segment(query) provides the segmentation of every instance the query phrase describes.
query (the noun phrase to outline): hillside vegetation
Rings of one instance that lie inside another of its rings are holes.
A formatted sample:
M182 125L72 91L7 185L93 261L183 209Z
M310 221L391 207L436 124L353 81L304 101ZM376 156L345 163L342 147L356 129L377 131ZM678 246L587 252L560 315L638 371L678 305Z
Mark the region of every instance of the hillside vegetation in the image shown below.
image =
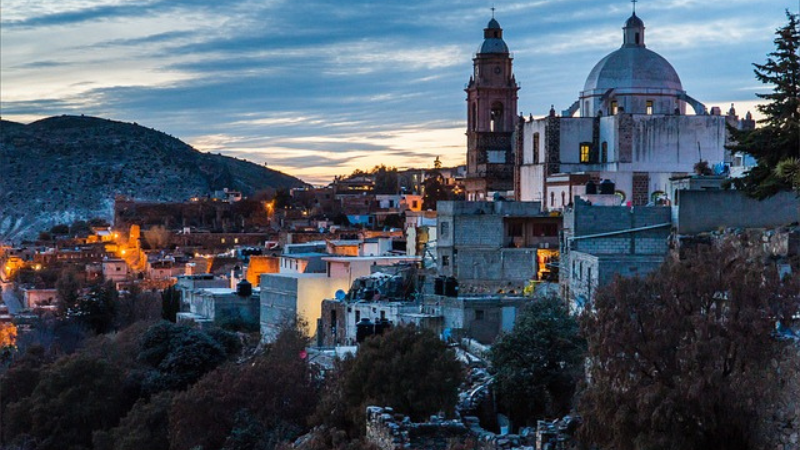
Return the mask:
M256 164L234 158L200 152L180 140L158 131L134 124L83 116L57 116L37 121L27 125L0 120L0 241L16 240L35 236L37 232L57 224L98 217L111 220L115 195L122 195L145 201L183 201L194 196L202 196L227 187L250 195L259 190L305 186L301 180Z

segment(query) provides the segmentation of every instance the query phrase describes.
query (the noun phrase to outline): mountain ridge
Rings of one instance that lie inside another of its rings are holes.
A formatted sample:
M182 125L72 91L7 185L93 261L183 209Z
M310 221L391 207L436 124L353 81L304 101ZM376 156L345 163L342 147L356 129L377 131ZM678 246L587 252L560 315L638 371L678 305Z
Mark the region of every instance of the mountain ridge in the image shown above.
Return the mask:
M201 152L180 140L164 133L141 125L87 116L51 116L26 125L0 119L0 241L28 239L56 224L99 217L110 221L113 217L114 197L122 195L144 201L178 202L226 188L240 191L247 196L261 190L308 186L302 180L250 162L231 157Z

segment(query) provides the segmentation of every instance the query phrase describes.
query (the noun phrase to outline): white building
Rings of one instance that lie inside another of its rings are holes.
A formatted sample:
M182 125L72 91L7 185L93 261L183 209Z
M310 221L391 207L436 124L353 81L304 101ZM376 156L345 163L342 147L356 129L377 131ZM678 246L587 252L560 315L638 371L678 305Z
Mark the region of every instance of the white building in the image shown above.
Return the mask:
M516 181L517 199L524 201L541 201L546 210L559 210L570 204L575 195L584 195L587 181L611 180L623 204L645 205L655 200L670 200L669 178L693 173L695 164L704 159L712 167L724 168L730 166L733 158L725 148L728 139L726 123L741 127L753 126L752 120L739 121L733 108L724 117L716 107L709 113L704 105L687 94L676 71L666 59L645 47L645 24L634 13L624 25L622 46L599 61L589 74L577 101L558 117L553 108L545 118L522 120L518 127ZM688 105L695 114L686 115Z

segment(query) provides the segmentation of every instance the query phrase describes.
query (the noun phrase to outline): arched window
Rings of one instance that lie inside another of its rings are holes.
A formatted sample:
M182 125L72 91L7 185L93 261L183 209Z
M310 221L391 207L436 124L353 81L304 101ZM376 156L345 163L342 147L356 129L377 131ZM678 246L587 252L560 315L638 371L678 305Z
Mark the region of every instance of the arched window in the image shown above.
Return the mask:
M565 197L566 199L566 193L562 191L561 194L561 205L562 207L566 206Z
M612 115L616 115L618 112L618 103L616 100L611 102L610 113Z
M555 206L555 196L554 192L551 192L550 195L550 205L551 207Z
M493 132L504 131L503 116L504 109L502 103L497 102L492 105L490 117L490 131Z

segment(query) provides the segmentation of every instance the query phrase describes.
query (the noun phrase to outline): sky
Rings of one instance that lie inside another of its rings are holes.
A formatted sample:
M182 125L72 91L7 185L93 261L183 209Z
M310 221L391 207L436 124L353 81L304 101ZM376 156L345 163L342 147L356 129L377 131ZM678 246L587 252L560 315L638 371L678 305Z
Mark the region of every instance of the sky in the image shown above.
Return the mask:
M552 104L560 112L575 101L593 65L622 44L622 27L633 5L627 0L293 0L0 0L0 113L3 119L26 123L58 114L82 114L136 123L171 134L201 150L241 158L288 173L314 184L327 184L334 176L382 164L399 167L432 167L436 156L446 165L464 164L466 113L464 87L472 71L472 58L480 43L493 6L513 56L515 77L520 85L518 110L525 115L544 116ZM785 9L796 12L799 5L780 0L639 0L635 9L646 25L646 45L673 63L688 94L709 106L720 106L726 112L733 102L739 115L755 110L756 93L770 91L754 79L752 62L763 63L773 47L774 31L786 22Z

